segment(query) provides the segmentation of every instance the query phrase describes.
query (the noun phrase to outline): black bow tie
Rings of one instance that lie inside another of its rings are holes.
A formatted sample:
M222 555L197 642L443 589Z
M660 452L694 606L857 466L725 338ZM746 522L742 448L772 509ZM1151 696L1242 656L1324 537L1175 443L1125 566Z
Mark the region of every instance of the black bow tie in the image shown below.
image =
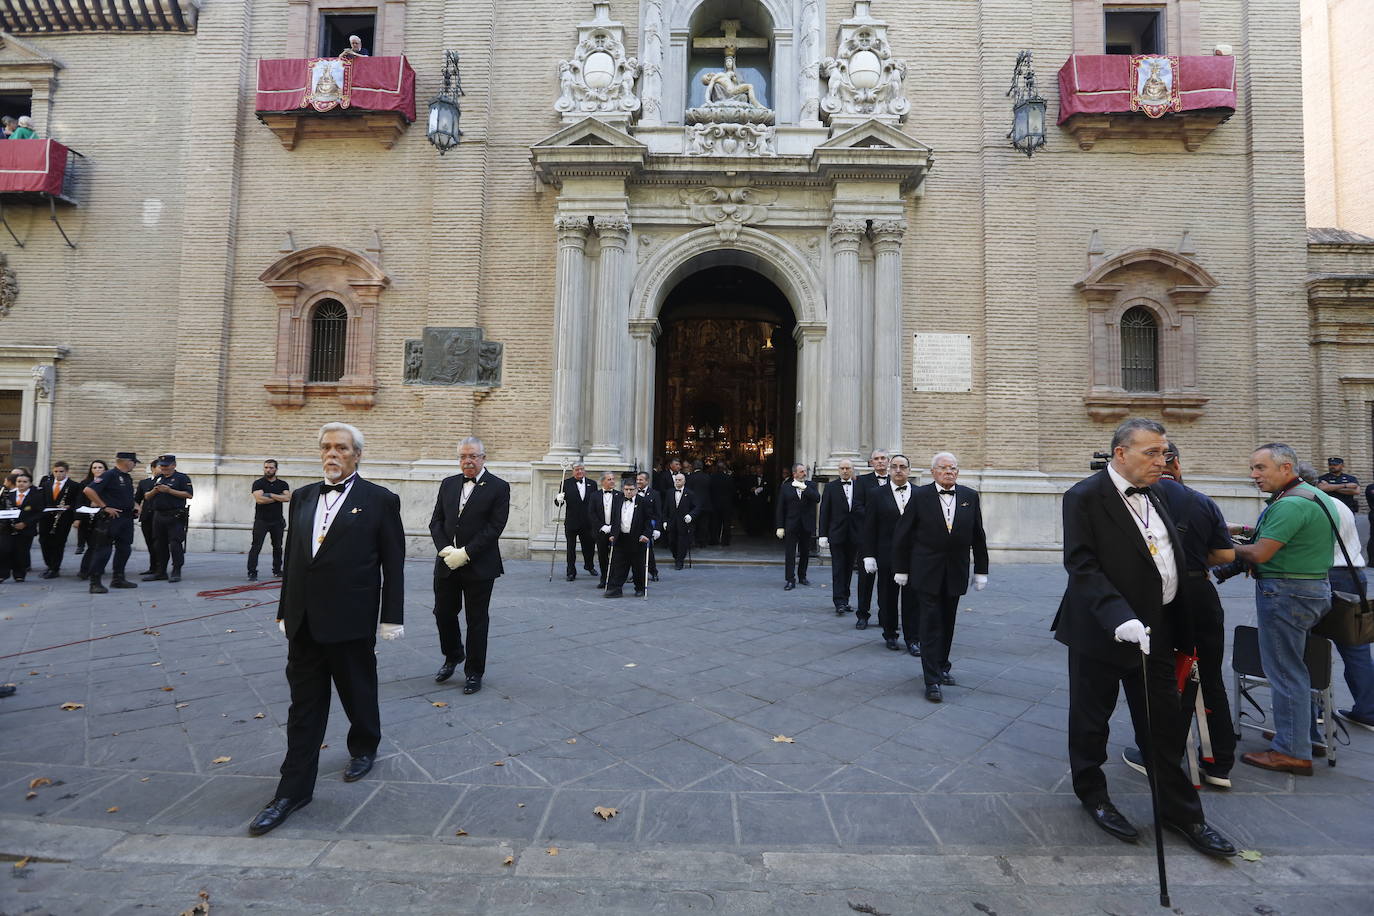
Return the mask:
M347 486L347 482L343 483L335 484L324 484L321 488L321 493L338 492L343 492Z
M943 496L947 495L952 496L956 495L955 490L949 490L939 489L937 491L938 495Z
M906 491L907 485L897 485L894 489L898 492Z
M852 481L846 480L842 481L843 485L847 487L851 485Z
M1151 491L1149 487L1126 487L1125 494L1127 497L1138 494L1144 495L1148 498Z

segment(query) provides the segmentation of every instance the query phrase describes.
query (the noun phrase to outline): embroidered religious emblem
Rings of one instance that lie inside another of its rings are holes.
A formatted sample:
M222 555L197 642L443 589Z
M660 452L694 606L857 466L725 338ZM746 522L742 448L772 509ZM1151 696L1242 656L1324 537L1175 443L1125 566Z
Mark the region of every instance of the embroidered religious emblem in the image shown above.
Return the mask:
M1130 58L1130 111L1143 111L1149 118L1159 118L1169 111L1180 112L1182 102L1177 76L1179 57L1135 55Z
M317 58L308 61L309 73L309 85L301 106L309 106L320 112L329 111L336 107L349 108L352 84L352 58L345 59L331 58Z

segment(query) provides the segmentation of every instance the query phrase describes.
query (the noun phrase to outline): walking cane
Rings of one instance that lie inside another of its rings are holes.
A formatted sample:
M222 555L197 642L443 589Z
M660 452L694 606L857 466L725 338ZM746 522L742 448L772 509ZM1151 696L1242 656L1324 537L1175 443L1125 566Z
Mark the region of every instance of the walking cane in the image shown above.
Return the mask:
M562 521L565 505L559 505L556 519L555 536L552 554L550 564L550 569L548 581L552 581L554 569L556 563L557 555L558 534L562 527ZM561 464L561 473L559 493L562 494L567 477L568 466Z
M611 572L616 545L614 539L609 539L609 548L605 565L605 584L604 593L608 593L611 587Z
M1151 797L1156 847L1160 906L1167 908L1171 906L1168 892L1163 843L1162 827L1159 810L1157 782L1154 762L1155 758L1152 752L1156 737L1152 732L1152 726L1149 699L1148 656L1142 646L1142 678L1147 726L1143 731L1148 738L1149 746L1141 749L1144 757Z
M647 592L649 580L648 570L650 553L653 546L652 531L649 536L650 540L645 546L644 555L645 553L644 564L643 589L644 593L641 597L647 600Z

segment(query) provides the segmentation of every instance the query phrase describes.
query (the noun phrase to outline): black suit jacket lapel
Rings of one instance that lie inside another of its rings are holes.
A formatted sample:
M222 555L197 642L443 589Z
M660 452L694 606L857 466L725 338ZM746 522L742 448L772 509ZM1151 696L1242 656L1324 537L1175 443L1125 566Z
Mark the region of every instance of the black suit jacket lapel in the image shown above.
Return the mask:
M365 502L364 483L361 478L357 478L332 514L329 529L314 558L318 560L335 544L345 539L346 530L351 527L354 519ZM312 507L312 519L316 507ZM317 499L322 498L317 490Z
M1108 472L1104 470L1101 474L1101 490L1107 515L1121 528L1128 542L1132 544L1136 552L1153 566L1153 562L1140 531L1122 495L1117 489Z
M1181 583L1186 574L1186 568L1181 543L1181 537L1178 529L1164 505L1164 501L1152 490L1147 497L1154 506L1168 530L1171 544L1174 562L1178 579Z

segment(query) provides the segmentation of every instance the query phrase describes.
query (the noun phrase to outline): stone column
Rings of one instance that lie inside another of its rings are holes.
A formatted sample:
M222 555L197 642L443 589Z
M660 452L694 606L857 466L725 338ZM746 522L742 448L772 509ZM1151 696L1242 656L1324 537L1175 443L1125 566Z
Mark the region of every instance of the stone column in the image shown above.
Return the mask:
M871 228L875 259L874 347L873 388L873 416L875 447L893 450L902 448L902 349L905 341L902 322L902 241L906 228L905 219L874 220Z
M664 89L663 72L665 65L665 43L667 39L663 0L645 0L642 9L642 35L640 51L642 74L640 87L641 105L641 125L654 126L662 123L663 116L662 109Z
M652 467L657 444L652 441L654 418L653 414L656 388L654 384L654 349L662 328L656 318L644 319L632 319L629 324L631 343L634 385L633 424L627 435L630 445L630 453L628 457L638 462L641 467Z
M788 457L787 461L800 461L810 466L822 460L829 430L825 415L827 403L823 392L827 383L824 364L826 328L823 322L799 322L792 333L797 346L797 398L800 403L800 409L795 405L786 405L786 409L796 410L795 443L794 457Z
M833 466L843 458L858 459L860 439L860 394L862 306L862 288L859 257L861 239L866 230L864 222L851 219L835 219L829 228L832 284L829 298L830 346L830 394L831 441L827 466Z
M626 250L631 224L626 216L597 216L594 222L601 242L596 300L593 311L595 318L595 407L592 418L592 449L587 458L600 466L624 463L624 415L631 405L627 402L625 381L632 373L625 359L629 293L627 287Z
M555 360L550 449L545 461L578 456L582 439L581 409L584 378L583 340L586 333L584 323L587 312L585 265L589 226L588 217L561 213L554 219L559 241L556 268L555 334Z

